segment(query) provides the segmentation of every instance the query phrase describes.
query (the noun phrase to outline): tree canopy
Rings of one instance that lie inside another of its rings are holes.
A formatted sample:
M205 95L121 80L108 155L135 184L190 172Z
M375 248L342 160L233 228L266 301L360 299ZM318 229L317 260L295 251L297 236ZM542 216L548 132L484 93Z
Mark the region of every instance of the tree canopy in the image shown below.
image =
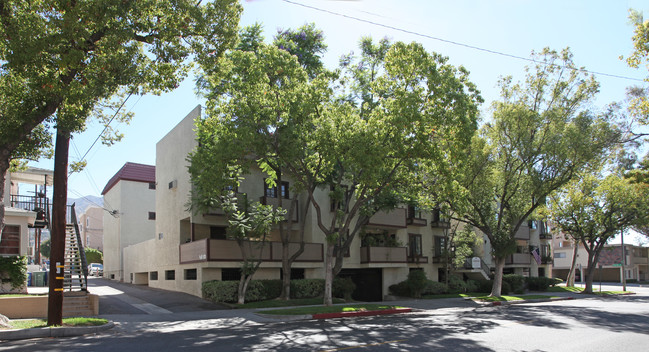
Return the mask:
M457 220L465 222L484 233L489 238L496 265L496 275L491 295L499 296L505 257L515 252L517 247L514 236L523 223L528 220L551 193L567 183L598 159L617 138L617 134L602 117L593 116L587 105L598 90L597 82L575 66L568 50L557 52L546 49L535 55L538 65L528 69L527 77L523 82L514 84L509 76L500 81L502 100L494 103L492 118L485 123L479 134L474 136L466 163L462 163L456 171L457 188L446 200L458 216Z
M646 184L633 183L614 174L600 179L595 175L590 174L572 182L551 197L549 208L550 218L555 226L564 234L582 244L588 253L585 292L591 293L593 278L600 253L608 241L620 233L634 227L646 227L649 223L649 215L646 211L649 207L649 201Z

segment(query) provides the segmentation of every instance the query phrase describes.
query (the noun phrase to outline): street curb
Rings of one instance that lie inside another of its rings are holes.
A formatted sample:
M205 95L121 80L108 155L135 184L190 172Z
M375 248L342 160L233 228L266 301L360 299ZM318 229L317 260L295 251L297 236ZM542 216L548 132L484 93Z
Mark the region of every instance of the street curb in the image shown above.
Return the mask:
M412 308L397 308L393 309L370 311L343 312L335 313L322 313L310 315L281 315L267 314L256 312L255 314L261 317L283 321L315 320L342 318L364 316L372 316L396 314L411 312Z
M47 337L71 337L97 333L103 331L108 330L114 327L114 323L111 321L106 324L98 326L66 327L50 327L26 329L8 330L4 330L0 331L0 340L17 340Z
M488 302L482 303L483 305L488 306L499 306L517 304L533 303L546 302L556 301L573 300L576 298L574 297L556 297L558 298L538 299L521 300L511 301L504 301Z

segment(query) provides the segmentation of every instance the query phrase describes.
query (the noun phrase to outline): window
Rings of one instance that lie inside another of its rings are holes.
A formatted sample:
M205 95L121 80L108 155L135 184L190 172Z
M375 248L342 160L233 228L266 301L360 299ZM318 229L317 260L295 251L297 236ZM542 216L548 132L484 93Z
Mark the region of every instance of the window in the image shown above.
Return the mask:
M20 255L20 226L14 225L5 225L4 229L1 236L0 247L0 254Z
M422 236L419 234L409 234L409 256L412 257L418 257L422 256Z
M445 237L435 236L434 239L434 256L437 257L442 257L444 252L446 239Z
M210 226L210 239L226 239L226 232L227 228L226 227L218 226Z
M269 186L265 178L264 181L264 190L265 197L272 198L277 198L278 196L278 190L277 185L273 187ZM280 188L281 193L281 197L285 199L289 199L289 182L283 181Z
M148 219L151 220L156 220L156 212L148 212Z
M557 258L566 258L566 253L564 252L555 252L554 255L555 260Z
M193 268L195 269L185 269L184 274L184 279L187 280L197 280L197 269Z
M149 279L153 281L159 280L158 279L158 272L156 271L154 271L149 273Z
M423 218L421 210L419 207L413 206L408 206L408 209L407 218L412 219L419 219Z
M241 274L241 270L238 268L222 268L221 271L222 276L221 280L224 281L236 281L240 280Z
M156 188L156 183L154 182L149 182L148 187L148 189L153 190L157 189Z
M175 270L168 270L166 271L165 272L165 280L175 280Z

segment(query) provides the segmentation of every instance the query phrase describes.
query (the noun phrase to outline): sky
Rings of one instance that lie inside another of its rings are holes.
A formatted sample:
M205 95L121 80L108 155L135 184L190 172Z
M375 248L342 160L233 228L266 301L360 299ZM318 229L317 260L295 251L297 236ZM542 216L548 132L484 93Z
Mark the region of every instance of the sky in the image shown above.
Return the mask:
M649 3L645 0L541 0L459 0L453 1L419 0L241 0L244 11L239 25L244 26L258 22L262 24L267 41L280 29L295 28L308 23L315 23L323 32L329 48L323 59L327 68L335 68L341 55L357 50L357 43L362 36L371 36L377 40L386 37L393 41L420 42L427 49L449 57L449 63L467 68L470 72L470 78L477 86L485 100L481 109L483 116L488 116L490 104L500 96L496 84L501 76L511 75L515 81L523 79L530 53L548 47L557 51L570 46L576 64L594 72L601 85L599 94L591 108L601 111L608 103L624 100L626 87L637 85L648 86L641 80L649 75L648 71L629 68L619 57L631 54L633 29L628 20L628 10L632 8L643 12L649 18ZM155 165L155 144L196 106L204 102L194 91L194 80L190 76L175 91L159 96L130 97L124 107L136 115L129 125L119 124L111 126L124 134L124 139L110 148L98 142L90 148L103 128L96 122L90 122L86 131L72 137L69 161L77 161L86 153L87 166L82 172L71 175L68 183L70 199L90 195L99 196L109 179L127 162ZM53 170L53 160L43 160L29 165Z

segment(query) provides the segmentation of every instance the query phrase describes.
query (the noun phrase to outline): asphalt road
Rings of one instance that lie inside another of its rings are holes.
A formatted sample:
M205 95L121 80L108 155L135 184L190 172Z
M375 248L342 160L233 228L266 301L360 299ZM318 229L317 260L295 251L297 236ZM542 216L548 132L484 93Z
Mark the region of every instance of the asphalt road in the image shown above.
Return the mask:
M174 350L209 351L490 351L649 351L649 288L632 288L638 295L603 298L598 297L552 302L491 307L461 305L451 308L422 309L412 313L388 316L292 322L258 322L235 310L169 314L129 315L130 320L119 321L116 328L99 335L60 339L37 339L26 341L2 342L0 351L167 351ZM423 307L422 300L412 303Z

